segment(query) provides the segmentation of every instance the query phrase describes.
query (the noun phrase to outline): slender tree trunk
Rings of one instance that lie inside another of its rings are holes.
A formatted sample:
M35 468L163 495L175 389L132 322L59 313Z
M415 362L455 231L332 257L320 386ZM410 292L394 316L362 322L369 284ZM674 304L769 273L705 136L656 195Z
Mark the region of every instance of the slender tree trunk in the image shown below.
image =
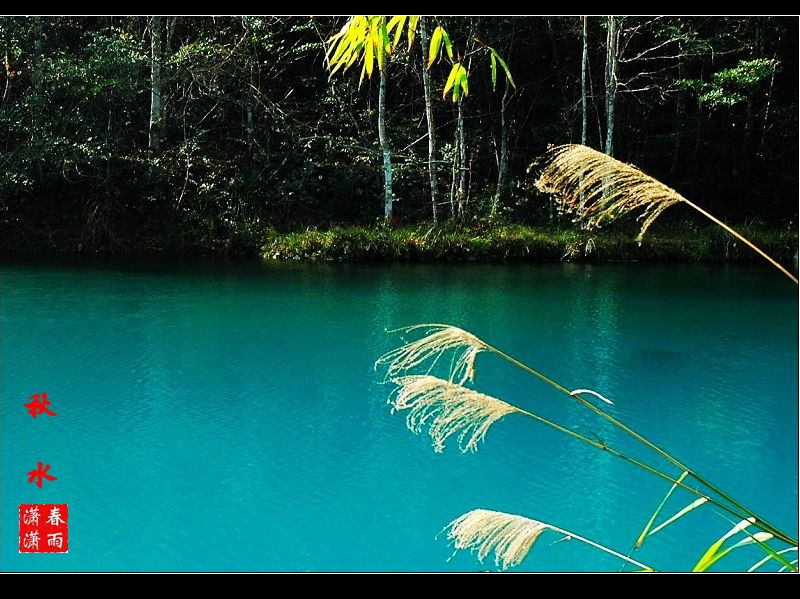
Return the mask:
M495 218L500 204L506 193L508 185L509 141L509 135L507 119L507 109L510 86L506 78L504 93L501 101L500 120L501 127L500 136L500 145L498 165L498 177L495 196L492 205L490 216L491 220Z
M767 127L768 129L772 94L775 76L775 72L773 71L770 81L768 91L761 135L760 146L761 151L763 151L766 139ZM777 40L780 41L780 36Z
M113 138L112 120L113 114L113 95L109 94L108 99L107 117L105 143L106 155L106 169L105 184L108 190L111 186L111 165L113 154L112 142ZM112 33L114 17L109 15L108 20L108 33L110 37Z
M587 93L588 57L588 33L587 29L588 23L588 16L582 16L582 55L581 78L581 101L582 117L581 140L581 144L586 146L588 141L588 116Z
M386 71L389 63L385 61L383 67L380 71L379 100L378 111L378 121L379 139L383 156L384 182L384 219L387 224L391 224L393 211L392 174L392 168L390 147L386 129L385 116Z
M457 123L459 166L459 179L457 195L457 202L458 218L464 218L467 179L466 152L466 143L464 125L464 116L463 93L459 98L457 105L458 110Z
M436 166L436 136L432 98L432 88L429 71L427 67L427 55L428 43L427 20L425 16L421 16L419 20L422 64L422 73L425 102L426 117L428 132L428 163L432 216L434 224L438 224L438 180Z
M588 16L582 16L582 52L581 75L581 144L587 147L588 141L588 111L587 100L588 52ZM581 192L580 199L579 211L582 215L585 202L583 192Z
M449 197L451 218L455 219L457 215L456 202L456 194L458 178L459 151L458 134L458 129L456 128L454 135L454 149L451 167L451 181Z
M113 153L112 148L112 106L110 102L109 103L107 114L106 139L105 138L106 157L106 178L105 182L107 186L110 184L111 165Z
M162 87L161 74L163 22L162 17L154 16L150 18L151 58L151 98L149 128L149 139L148 150L151 157L157 155L160 149L162 121L162 105L161 101Z
M613 16L609 16L607 21L608 25L607 30L607 49L605 75L606 93L606 132L605 153L610 156L614 156L614 138L615 108L617 88L618 84L617 80L618 58L619 26L617 17Z

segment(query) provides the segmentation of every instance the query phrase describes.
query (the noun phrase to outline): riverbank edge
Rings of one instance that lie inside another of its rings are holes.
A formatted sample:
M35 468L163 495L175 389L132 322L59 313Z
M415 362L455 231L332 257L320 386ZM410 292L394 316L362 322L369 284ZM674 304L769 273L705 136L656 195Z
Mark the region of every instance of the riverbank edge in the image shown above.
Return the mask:
M667 261L690 262L751 261L760 259L752 250L717 228L690 228L648 233L640 247L634 240L635 234L629 231L590 231L570 229L537 228L524 225L503 225L487 227L437 227L430 225L397 228L344 226L287 233L269 232L261 252L263 258L271 260L326 261L563 261L626 262L639 261L654 262ZM741 228L741 232L777 260L794 266L798 244L797 230L750 229Z
M631 227L591 231L559 227L539 227L517 224L490 224L478 222L467 226L452 224L437 226L427 223L394 227L346 225L305 229L301 231L281 232L271 229L262 234L193 236L184 231L167 238L157 235L142 235L97 245L81 243L73 239L24 234L18 228L15 235L0 236L0 258L58 255L133 256L222 256L241 259L261 258L269 261L402 262L473 261L496 262L549 262L560 261L613 262L749 262L761 259L755 253L716 226L699 227L687 223L669 224L651 230L640 247L634 240L636 231ZM798 232L795 228L741 227L736 228L776 259L789 267L796 267Z

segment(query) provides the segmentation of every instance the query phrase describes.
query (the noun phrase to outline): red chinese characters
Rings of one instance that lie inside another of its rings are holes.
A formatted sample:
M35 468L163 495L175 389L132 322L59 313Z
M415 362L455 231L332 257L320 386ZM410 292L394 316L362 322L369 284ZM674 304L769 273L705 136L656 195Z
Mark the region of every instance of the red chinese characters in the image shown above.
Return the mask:
M19 553L68 553L68 504L19 504Z
M53 402L48 401L46 393L38 393L29 397L32 401L24 405L27 409L34 419L40 414L44 413L50 416L58 416L46 407ZM35 480L35 484L42 489L43 480L53 481L58 479L49 474L50 465L43 466L43 462L38 462L37 469L28 472L28 482L31 483Z
M49 481L57 480L57 477L47 474L50 468L50 464L48 464L43 468L43 462L37 462L37 469L28 472L28 482L31 483L35 480L35 484L40 488L42 488L42 480L45 479Z
M39 393L41 394L36 394L29 397L32 401L24 405L33 418L36 418L38 414L46 414L50 416L57 416L57 414L48 409L47 406L52 404L47 398L47 393Z

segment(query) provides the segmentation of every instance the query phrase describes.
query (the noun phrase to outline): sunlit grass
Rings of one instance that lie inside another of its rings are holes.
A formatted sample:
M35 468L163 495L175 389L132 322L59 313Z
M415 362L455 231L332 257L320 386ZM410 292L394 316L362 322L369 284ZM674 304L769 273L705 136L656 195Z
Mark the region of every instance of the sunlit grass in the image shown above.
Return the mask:
M518 224L466 227L437 227L427 224L394 228L379 227L339 226L326 229L310 228L300 232L280 233L273 231L268 233L261 251L263 258L282 260L363 261L428 261L445 260L468 261L688 261L711 260L753 260L754 256L716 227L698 227L692 224L658 223L639 247L633 238L635 233L623 227L616 230L587 231L574 228L536 227ZM764 228L743 227L748 236L780 260L792 260L797 246L797 232L793 229L771 230Z

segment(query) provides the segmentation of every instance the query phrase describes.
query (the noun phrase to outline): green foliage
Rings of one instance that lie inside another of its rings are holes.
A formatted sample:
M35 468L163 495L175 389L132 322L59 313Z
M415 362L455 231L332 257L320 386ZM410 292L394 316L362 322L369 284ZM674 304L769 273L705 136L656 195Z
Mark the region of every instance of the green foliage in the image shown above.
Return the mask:
M690 90L698 99L700 103L710 108L727 107L733 106L746 100L764 80L772 77L778 72L779 62L774 59L754 59L752 60L741 60L735 67L714 73L712 81L708 82L697 79L683 79L676 81L676 86L680 89Z
M450 73L444 87L443 93L443 97L446 97L448 92L452 89L452 96L453 102L457 102L462 94L466 97L469 93L468 82L468 74L465 67L460 63L456 62L453 65Z
M492 86L495 90L497 81L497 63L499 63L503 70L509 83L514 87L516 87L508 65L494 48L488 47L487 48L490 53Z
M539 228L516 224L488 225L480 221L468 227L452 226L436 227L426 224L411 227L379 228L339 226L324 230L309 228L302 232L280 233L271 229L260 251L265 258L280 260L430 260L453 259L458 260L549 261L575 261L634 260L667 261L720 260L733 259L723 236L714 229L676 229L660 234L653 233L641 247L631 241L630 232L590 232L556 228ZM748 233L772 253L787 259L798 241L796 232L787 230L781 234L754 230ZM672 519L667 519L654 529L647 529L651 535L671 523ZM743 252L739 259L753 256ZM683 513L672 517L678 519Z
M255 252L267 226L284 231L339 222L370 224L381 212L380 152L374 130L376 85L355 86L320 69L320 57L331 49L323 41L341 31L345 18L261 17L164 18L162 74L162 141L159 156L147 157L150 89L150 41L147 17L0 17L0 251L53 248L65 251L172 251L237 252L246 243ZM621 64L623 78L661 70L667 74L648 92L620 95L620 156L660 175L668 171L680 192L713 202L714 213L736 220L757 218L780 230L797 217L796 182L784 175L797 165L796 20L775 18L627 18L626 23L638 30L628 43L629 56L669 41L647 62ZM548 146L576 139L579 116L578 76L581 40L573 17L429 18L430 32L443 28L430 72L436 92L432 103L439 143L440 217L445 220L450 211L448 178L452 171L456 122L450 102L469 94L464 126L468 149L468 221L486 214L497 183L496 149L500 138L500 102L504 102L511 147L507 196L499 210L505 219L536 226L568 226L533 189L525 167ZM429 217L427 145L424 129L416 16L375 17L371 31L373 76L388 42L394 66L387 90L386 128L395 152L395 214L400 224L412 225ZM685 239L664 254L717 255L717 241L704 249L699 242ZM589 18L590 56L602 54L604 41L599 19ZM708 93L703 82L722 88L726 99L709 99L704 108L683 99ZM761 63L747 64L760 57L774 57L782 66L773 79ZM594 110L602 107L602 74L594 73ZM504 76L515 91L502 100L495 91ZM359 69L366 80L366 38L362 38ZM738 98L735 93L749 100L714 110L705 107ZM672 93L677 72L687 93ZM446 102L439 98L452 74ZM599 145L592 125L589 144ZM583 256L584 246L576 242L574 253ZM734 71L714 77L725 66ZM783 254L793 257L791 243Z
M455 61L453 52L452 45L449 35L441 25L438 25L431 36L428 55L428 68L431 67L440 55L442 42L444 42L447 55L451 61Z
M340 31L328 38L326 57L331 77L342 68L344 72L357 62L362 64L361 81L365 74L370 78L376 63L379 70L383 69L384 61L394 50L398 44L407 19L409 23L408 29L409 47L413 39L411 26L416 26L416 20L410 20L402 16L395 16L387 23L387 16L366 16L358 15L349 18ZM393 38L389 37L393 32Z
M432 66L441 55L442 44L443 42L446 54L452 64L443 91L443 99L452 89L452 100L455 104L463 96L469 96L469 73L462 60L459 52L457 60L449 34L442 26L438 24L431 37L428 55L428 69ZM509 68L506 62L494 48L485 45L477 39L472 40L479 44L481 51L489 54L492 89L496 90L497 76L497 64L499 63L507 79L512 86L516 87Z

